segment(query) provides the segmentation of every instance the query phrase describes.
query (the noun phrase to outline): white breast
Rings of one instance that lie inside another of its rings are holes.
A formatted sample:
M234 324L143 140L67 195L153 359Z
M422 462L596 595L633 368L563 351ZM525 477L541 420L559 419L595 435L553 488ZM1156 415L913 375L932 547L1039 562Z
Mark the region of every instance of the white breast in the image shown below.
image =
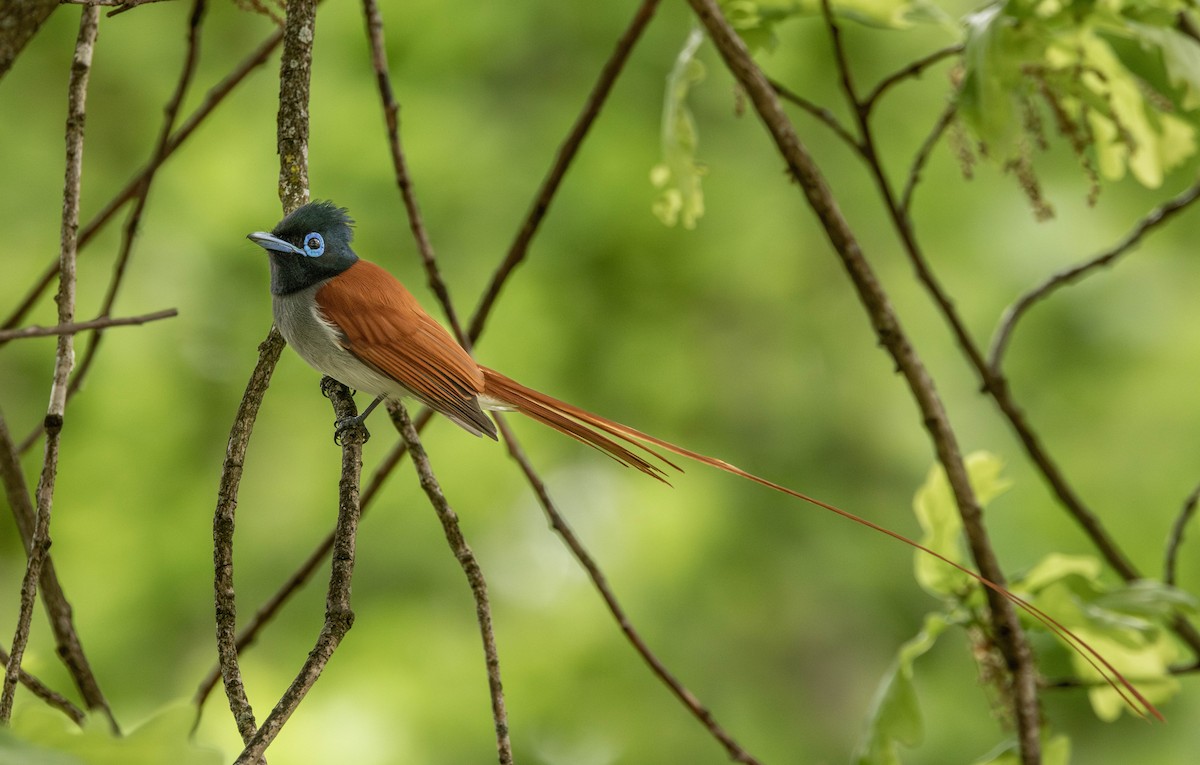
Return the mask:
M400 384L363 363L343 348L339 331L321 315L314 295L326 282L322 282L297 292L273 297L273 312L275 321L282 335L300 356L313 368L337 380L352 389L396 400L411 396L410 392Z

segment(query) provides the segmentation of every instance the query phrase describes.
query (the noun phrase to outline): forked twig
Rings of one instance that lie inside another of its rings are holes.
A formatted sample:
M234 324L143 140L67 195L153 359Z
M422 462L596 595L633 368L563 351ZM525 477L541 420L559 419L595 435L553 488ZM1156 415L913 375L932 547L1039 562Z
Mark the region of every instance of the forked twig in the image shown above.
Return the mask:
M505 257L494 273L472 317L467 335L471 342L477 341L500 293L512 272L527 257L528 249L570 165L601 109L637 41L657 9L660 0L643 0L630 24L619 39L613 52L606 62L598 79L566 138L558 149L554 163L545 177L521 226Z
M360 516L359 485L362 463L362 443L366 433L361 429L351 429L341 438L342 450L341 474L338 489L338 517L334 537L330 581L327 595L325 620L314 646L292 683L260 726L246 742L246 747L235 761L235 765L253 765L257 762L320 676L338 646L353 624L354 615L350 605L351 582L355 560L356 538ZM337 419L352 417L357 414L352 396L346 386L326 376L321 383L322 391L329 397ZM289 19L293 12L289 6Z
M198 63L201 26L206 8L206 0L194 0L188 22L187 40L181 72L175 88L164 109L164 116L148 167L155 169L147 175L139 187L134 204L123 229L121 244L106 293L99 312L101 318L109 317L124 279L134 242L157 168L161 167L167 153L167 147L184 98L187 93ZM69 398L80 390L96 357L104 336L103 331L92 334L90 344L72 378L68 393Z

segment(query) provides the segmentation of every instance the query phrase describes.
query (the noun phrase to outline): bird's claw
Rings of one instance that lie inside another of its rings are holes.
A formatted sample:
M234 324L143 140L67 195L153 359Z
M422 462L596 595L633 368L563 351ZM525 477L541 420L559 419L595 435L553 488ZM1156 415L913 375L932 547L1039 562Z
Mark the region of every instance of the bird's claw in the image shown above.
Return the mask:
M352 435L356 432L361 434L359 444L364 444L370 439L370 433L363 424L363 418L360 416L338 418L335 422L335 426L334 441L336 445L341 446L345 444L344 438L348 435Z

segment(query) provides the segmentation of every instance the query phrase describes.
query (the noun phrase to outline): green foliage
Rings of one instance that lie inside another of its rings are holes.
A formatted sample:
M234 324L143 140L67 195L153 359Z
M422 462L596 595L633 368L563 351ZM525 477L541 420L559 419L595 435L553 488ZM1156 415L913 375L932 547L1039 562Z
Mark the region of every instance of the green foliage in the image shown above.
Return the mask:
M898 743L911 748L920 744L924 734L924 725L916 689L913 682L913 663L932 648L938 637L950 624L945 615L939 612L927 614L922 630L899 648L895 663L880 683L868 717L867 732L854 758L855 765L897 765L901 762L897 749Z
M1050 554L1013 585L1013 589L1043 610L1054 615L1056 620L1105 657L1115 669L1132 681L1150 701L1157 704L1172 698L1180 689L1179 681L1167 672L1172 662L1178 658L1178 648L1164 629L1176 612L1196 610L1196 600L1188 594L1158 582L1143 580L1128 585L1112 586L1103 582L1101 562L1093 557ZM1089 686L1088 696L1096 715L1103 720L1115 720L1123 711L1131 711L1116 689L1107 684L1096 667L1077 651L1071 651L1070 658L1080 680ZM1030 628L1037 628L1030 619Z
M115 736L100 716L89 718L81 729L58 712L41 706L30 705L15 716L11 727L0 730L0 765L128 765L132 763L170 763L174 765L214 765L222 759L215 750L195 745L189 741L189 732L195 713L186 703L180 703L158 713L150 719L121 736Z
M914 497L913 509L923 531L922 544L957 563L966 563L962 545L962 523L955 500L943 467L937 463L929 472L926 480ZM915 575L918 582L926 591L943 598L954 598L974 585L975 580L931 556L921 553L915 556ZM1009 488L1010 482L1000 476L1004 464L1000 459L986 452L978 452L966 456L965 461L973 490L982 507Z
M974 13L966 19L964 74L958 100L960 111L990 155L1001 163L1027 166L1032 148L1046 144L1038 104L1046 104L1058 132L1065 136L1090 173L1098 172L1106 180L1119 180L1127 171L1145 187L1158 188L1166 174L1196 152L1195 118L1182 112L1193 109L1200 93L1200 44L1175 29L1175 15L1185 4L1175 1L1094 3L1009 0ZM1157 78L1150 73L1161 57L1167 77Z
M1050 553L1009 587L1012 591L1050 615L1062 626L1101 654L1152 703L1162 703L1178 693L1181 685L1168 671L1179 652L1164 628L1177 611L1195 611L1197 601L1188 594L1154 581L1140 581L1127 586L1112 586L1102 581L1102 563L1095 557ZM928 652L947 626L975 621L970 612L982 587L976 580L920 551L915 553L916 578L924 589L943 600L943 608L927 614L921 632L900 647L895 663L881 681L856 759L857 765L899 765L898 745L915 747L923 736L922 714L914 683L914 660ZM922 544L957 562L964 562L960 539L963 526L941 464L934 466L914 497L913 509L924 532ZM1086 655L1072 646L1070 659L1080 681L1085 685L1096 716L1111 722L1131 707ZM965 457L970 481L981 507L1009 489L1012 483L1001 475L1003 464L996 456L981 451ZM1067 763L1070 750L1069 738L1059 735L1046 742L1045 763ZM999 754L982 762L999 764L1019 761L1018 752L1007 747ZM1027 630L1050 632L1044 623L1021 611Z

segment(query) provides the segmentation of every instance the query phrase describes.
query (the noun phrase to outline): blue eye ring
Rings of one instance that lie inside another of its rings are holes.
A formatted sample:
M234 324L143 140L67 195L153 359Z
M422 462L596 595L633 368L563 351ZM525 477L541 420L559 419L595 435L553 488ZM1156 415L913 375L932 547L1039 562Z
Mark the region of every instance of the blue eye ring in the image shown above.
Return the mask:
M322 236L316 232L311 232L304 237L303 248L304 254L314 258L319 257L325 252L325 244Z

